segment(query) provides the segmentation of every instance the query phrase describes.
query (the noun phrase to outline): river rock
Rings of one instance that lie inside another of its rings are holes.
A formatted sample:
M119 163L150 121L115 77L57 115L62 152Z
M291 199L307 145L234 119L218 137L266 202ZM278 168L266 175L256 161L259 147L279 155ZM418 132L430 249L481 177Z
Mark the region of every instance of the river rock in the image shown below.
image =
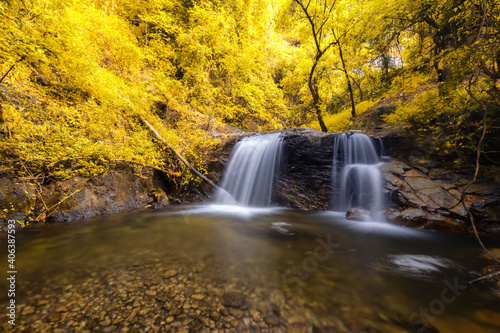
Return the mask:
M61 318L61 314L57 312L53 312L46 317L47 322L55 322L60 320Z
M241 293L236 291L230 291L225 293L224 293L221 298L221 302L225 307L239 308L246 304L245 296Z
M310 328L304 323L291 323L288 328L290 333L308 333L310 332Z
M229 308L229 313L233 316L237 318L242 318L244 314L245 313L241 310L233 308Z
M278 326L280 323L280 318L273 314L271 314L264 317L264 322L269 325L272 326Z
M170 270L165 271L164 276L165 279L168 279L177 275L178 273L177 271L173 269L168 269Z
M196 300L201 300L205 299L206 295L204 294L194 294L190 297Z
M368 210L353 208L349 208L351 209L347 209L346 216L347 220L358 221L368 221L370 218L370 213Z

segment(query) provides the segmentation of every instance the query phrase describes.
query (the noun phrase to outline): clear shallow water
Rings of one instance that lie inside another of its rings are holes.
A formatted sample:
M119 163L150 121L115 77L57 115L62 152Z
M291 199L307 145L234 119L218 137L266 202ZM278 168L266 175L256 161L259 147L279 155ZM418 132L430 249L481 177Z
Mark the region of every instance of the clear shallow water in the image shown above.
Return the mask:
M17 233L17 293L18 312L26 312L17 319L31 331L37 328L47 331L57 328L78 331L79 325L93 331L100 331L113 326L116 331L133 327L144 330L156 328L165 331L182 331L199 322L199 329L257 330L286 332L291 331L294 323L310 327L316 326L338 331L423 332L428 323L441 332L500 332L500 298L493 296L487 285L479 284L465 288L466 282L476 277L480 269L492 263L485 258L472 237L405 228L378 222L352 222L333 212L305 213L283 209L209 205L176 207L163 210L138 212L100 218L72 224L28 228ZM226 316L220 298L226 291L239 291L246 300L247 305L240 309L241 313L231 313ZM163 303L179 305L184 313L173 314ZM500 248L500 239L487 239L485 243L494 248ZM62 306L67 307L55 321L47 319ZM263 324L268 315L274 315L280 321ZM215 311L223 314L218 322L208 315ZM2 307L7 303L6 293L1 293L0 300ZM134 323L128 312L138 311ZM202 300L193 299L193 294L205 295ZM172 299L157 296L166 291ZM3 248L1 262L8 262ZM233 318L236 322L224 322L223 318ZM5 245L5 235L0 235L1 242ZM170 271L176 271L174 277L168 277ZM1 290L7 288L2 278ZM105 323L107 317L116 324ZM47 299L49 304L36 305Z

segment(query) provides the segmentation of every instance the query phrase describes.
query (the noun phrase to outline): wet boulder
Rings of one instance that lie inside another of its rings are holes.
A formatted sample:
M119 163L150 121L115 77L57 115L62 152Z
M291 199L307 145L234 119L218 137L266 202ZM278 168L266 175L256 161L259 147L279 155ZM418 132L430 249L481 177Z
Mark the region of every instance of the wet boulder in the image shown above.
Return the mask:
M371 219L371 215L369 211L364 209L353 208L349 208L346 212L346 217L348 220L355 221L368 221Z

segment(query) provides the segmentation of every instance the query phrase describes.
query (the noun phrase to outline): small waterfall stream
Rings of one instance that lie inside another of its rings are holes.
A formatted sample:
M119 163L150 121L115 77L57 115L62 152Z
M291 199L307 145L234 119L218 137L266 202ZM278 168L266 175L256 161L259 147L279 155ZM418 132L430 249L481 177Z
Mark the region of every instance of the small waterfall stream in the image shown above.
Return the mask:
M221 186L227 193L220 191L216 192L215 203L222 204L237 204L245 206L264 207L269 206L271 198L274 175L281 161L282 145L282 133L272 133L274 134L257 135L246 137L239 141L232 150L228 165L225 169L222 179Z
M355 208L364 209L370 211L371 217L379 222L384 219L382 211L382 184L380 172L381 162L380 156L377 152L373 139L366 135L361 133L343 133L335 138L332 174L333 184L333 206L335 210L341 211L345 211L350 208Z

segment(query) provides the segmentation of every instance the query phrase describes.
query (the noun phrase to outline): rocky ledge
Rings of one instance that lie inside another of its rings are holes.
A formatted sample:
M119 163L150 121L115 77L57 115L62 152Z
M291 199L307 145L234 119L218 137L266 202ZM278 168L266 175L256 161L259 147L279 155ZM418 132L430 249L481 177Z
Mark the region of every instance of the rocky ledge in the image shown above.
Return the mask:
M384 176L385 180L385 189L389 199L387 217L391 220L408 226L455 231L471 231L467 216L468 216L467 208L471 211L479 225L481 231L494 234L500 235L500 222L499 199L500 187L487 177L483 177L465 190L464 202L467 210L460 200L465 187L471 180L471 175L461 171L452 171L438 167L432 167L432 162L425 160L418 161L412 166L391 157L386 164Z
M77 177L62 181L54 181L44 186L33 181L26 181L4 177L0 178L0 200L2 207L10 207L3 211L2 225L4 229L6 220L13 219L24 222L36 220L44 220L48 222L68 222L92 217L100 215L107 215L149 206L156 207L165 207L170 203L164 190L166 186L160 173L153 169L136 167L125 164L119 164L114 166L105 174L89 178Z
M469 186L474 177L475 165L463 165L456 168L450 167L450 161L441 160L437 158L432 158L426 145L426 141L432 141L432 136L424 133L420 135L407 130L389 130L385 129L378 133L383 139L388 156L384 171L385 189L387 196L387 217L394 222L408 226L447 231L473 232L467 210L472 214L480 232L484 234L500 235L500 169L492 165L482 165L476 181ZM461 203L462 193L466 187L465 194Z
M470 166L452 170L444 162L428 159L426 151L419 146L413 134L406 131L396 132L385 131L373 134L384 143L386 153L383 170L386 216L392 222L407 226L447 231L464 232L472 232L467 210L460 201L464 188L473 179L474 169ZM335 194L332 188L332 169L333 143L337 134L321 132L305 128L284 131L284 150L282 167L277 176L273 204L304 210L327 210L332 206L331 201ZM473 215L481 233L486 234L500 235L500 169L491 166L481 168L481 173L476 182L467 188L464 202ZM373 140L377 150L381 151L380 140Z

